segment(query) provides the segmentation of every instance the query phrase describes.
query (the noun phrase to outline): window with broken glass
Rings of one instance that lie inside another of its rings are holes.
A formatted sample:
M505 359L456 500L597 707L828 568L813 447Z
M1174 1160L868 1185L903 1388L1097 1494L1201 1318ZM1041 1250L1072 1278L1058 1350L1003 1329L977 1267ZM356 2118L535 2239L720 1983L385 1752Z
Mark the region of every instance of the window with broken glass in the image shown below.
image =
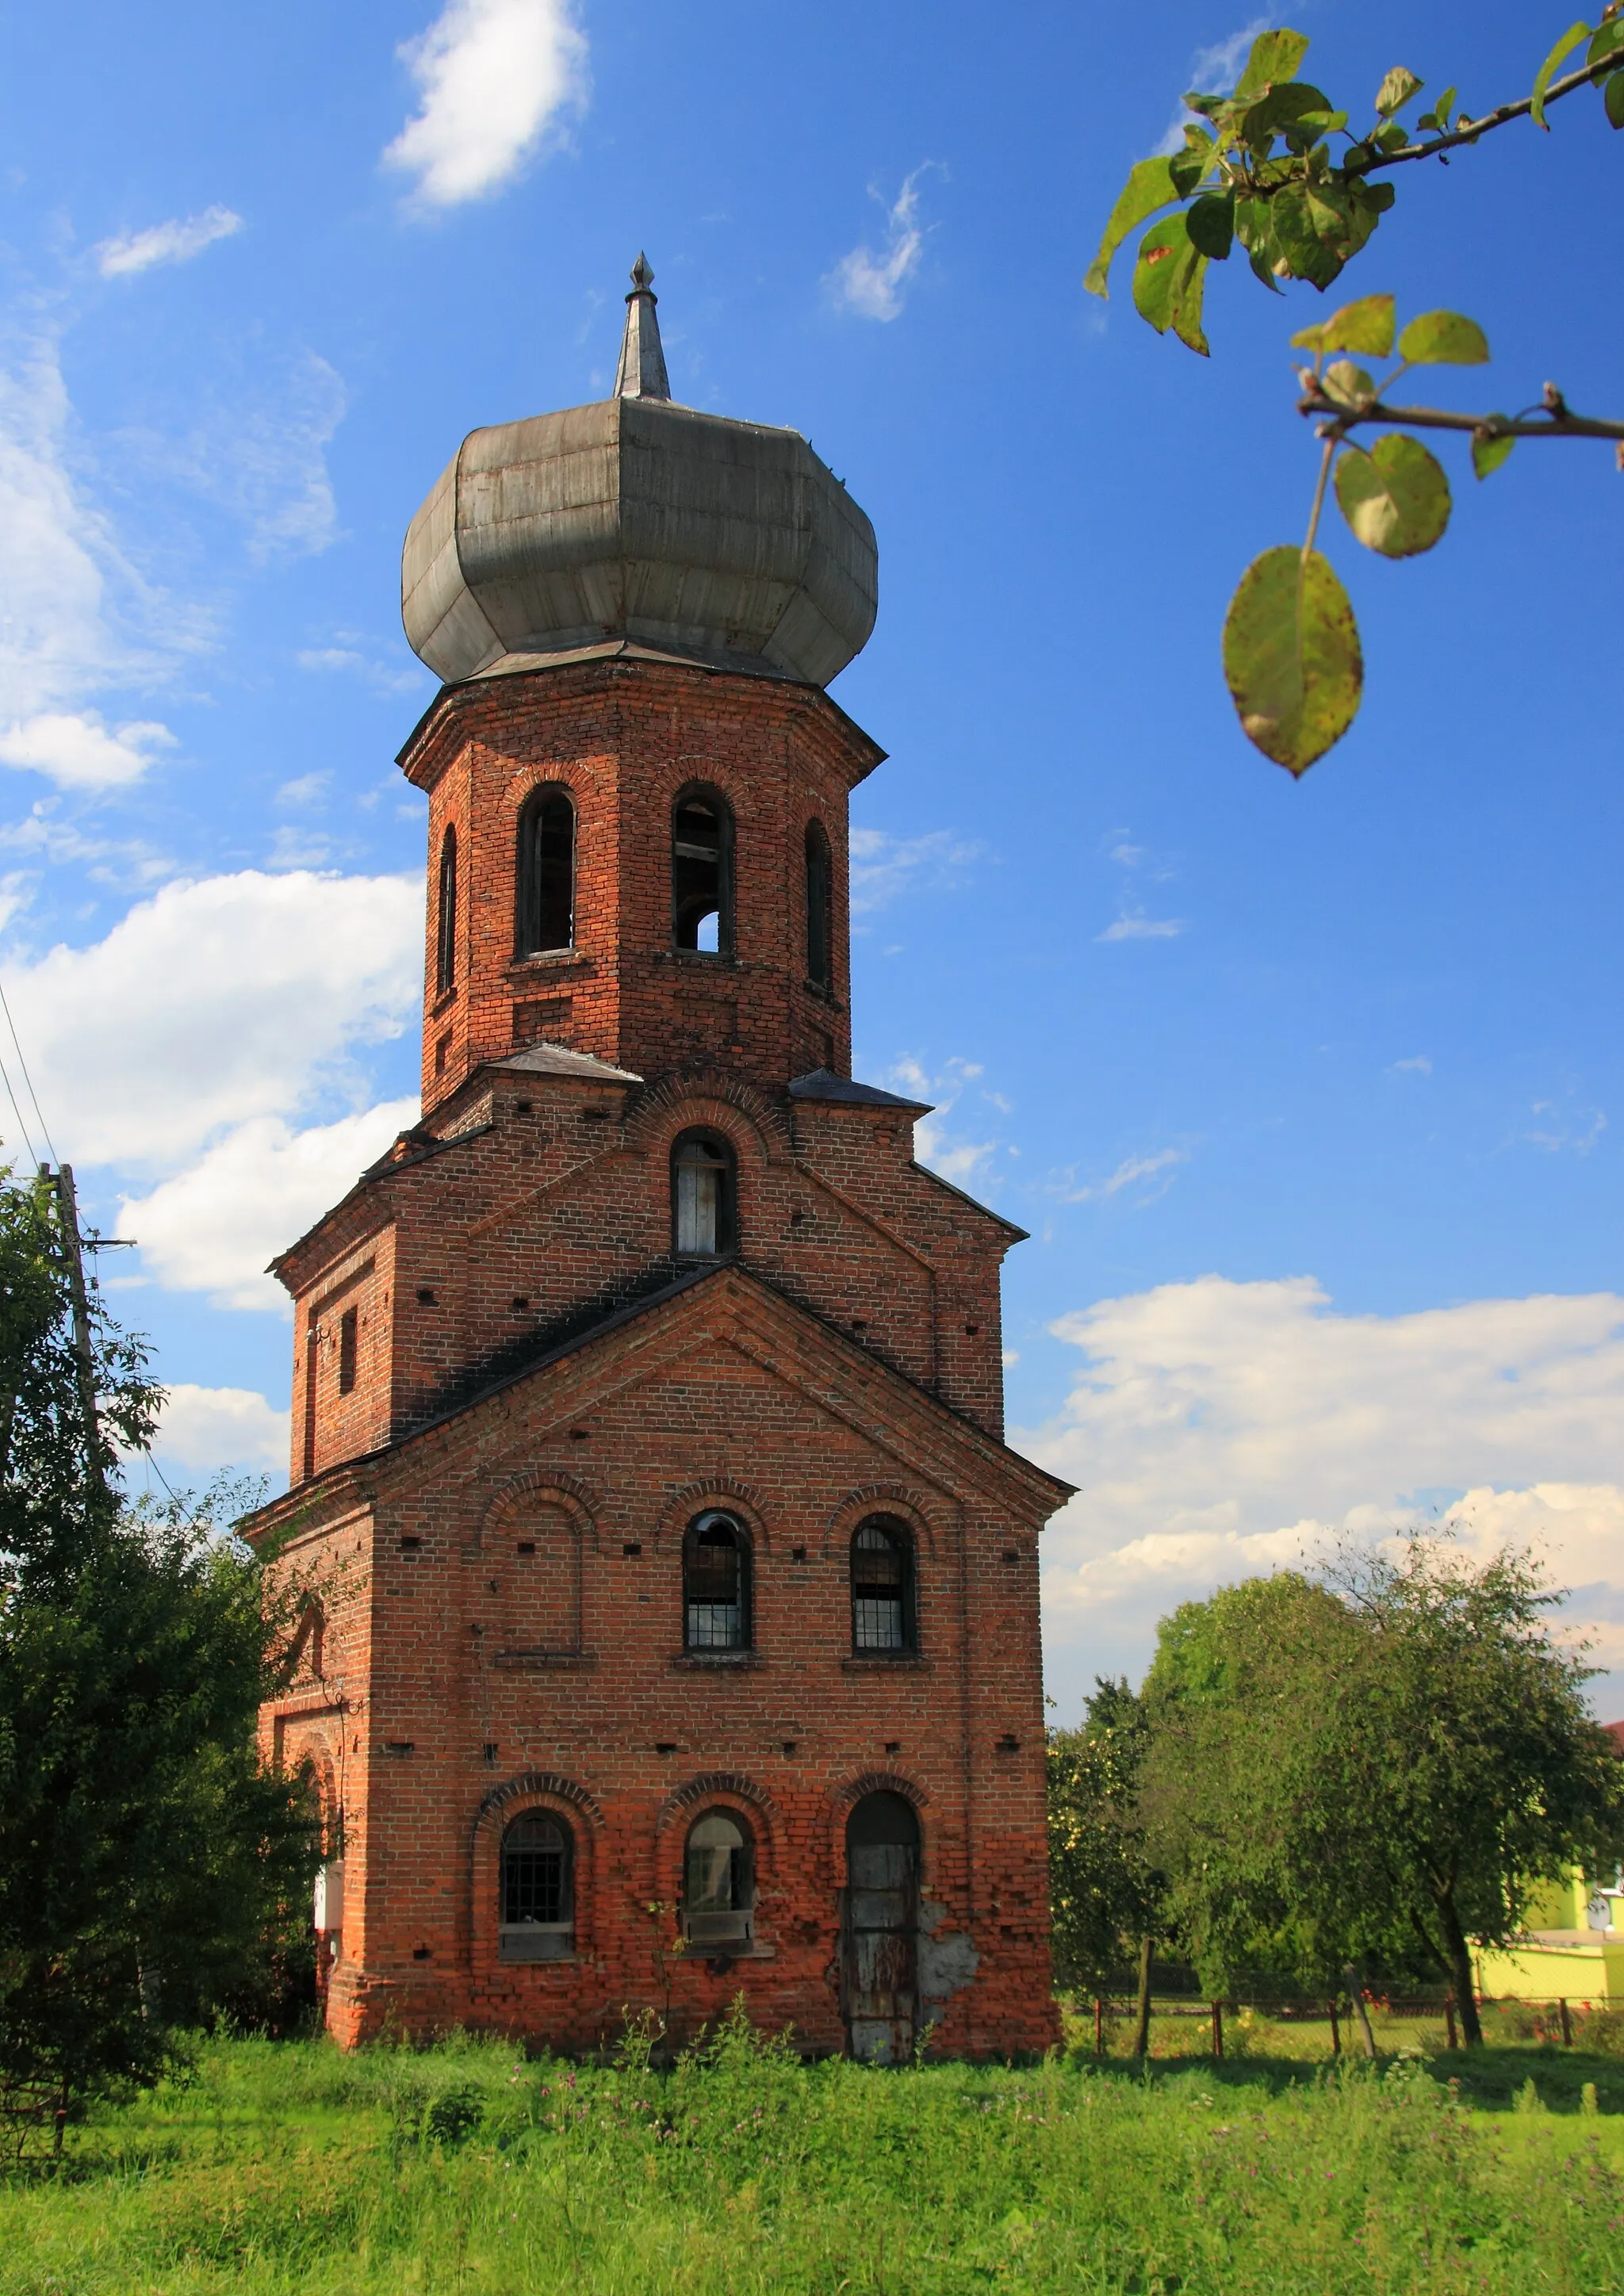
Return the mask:
M711 1510L695 1519L685 1537L684 1560L685 1645L689 1651L729 1651L750 1647L750 1549L746 1532L730 1515Z
M499 1927L499 1958L511 1961L560 1959L574 1950L573 1848L569 1831L561 1820L545 1812L527 1812L513 1821L504 1833L501 1855L501 1918Z
M689 1831L685 1853L683 1905L684 1935L693 1943L716 1948L735 1948L753 1942L755 1896L753 1843L742 1820L731 1811L718 1809L705 1813Z

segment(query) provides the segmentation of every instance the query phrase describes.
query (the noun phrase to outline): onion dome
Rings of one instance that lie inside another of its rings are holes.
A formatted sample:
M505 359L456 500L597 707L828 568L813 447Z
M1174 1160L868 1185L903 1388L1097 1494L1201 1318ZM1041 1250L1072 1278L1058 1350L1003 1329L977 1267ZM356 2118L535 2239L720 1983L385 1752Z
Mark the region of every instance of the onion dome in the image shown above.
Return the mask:
M412 521L402 554L402 617L413 651L447 684L622 647L824 685L860 651L874 626L878 557L872 523L798 431L712 416L671 400L649 266L641 253L634 268L614 397L585 406L472 431Z

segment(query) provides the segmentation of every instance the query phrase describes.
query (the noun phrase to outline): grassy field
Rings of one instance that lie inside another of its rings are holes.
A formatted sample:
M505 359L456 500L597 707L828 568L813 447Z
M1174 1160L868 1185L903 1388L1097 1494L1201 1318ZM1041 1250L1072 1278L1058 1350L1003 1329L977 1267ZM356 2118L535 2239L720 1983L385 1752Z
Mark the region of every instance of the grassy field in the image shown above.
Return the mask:
M1030 2070L939 2065L885 2073L836 2062L808 2066L740 2029L662 2073L635 2046L611 2068L577 2068L481 2040L343 2056L324 2043L210 2042L189 2078L77 2131L61 2177L0 2185L0 2296L195 2296L228 2289L246 2296L398 2296L398 2292L577 2292L578 2296L752 2296L753 2292L960 2296L987 2290L1201 2296L1335 2296L1341 2292L1599 2294L1624 2284L1624 2061L1530 2046L1328 2065L1326 2028L1234 2026L1222 2067L1191 2054L1200 2026L1159 2019L1149 2071L1079 2049Z

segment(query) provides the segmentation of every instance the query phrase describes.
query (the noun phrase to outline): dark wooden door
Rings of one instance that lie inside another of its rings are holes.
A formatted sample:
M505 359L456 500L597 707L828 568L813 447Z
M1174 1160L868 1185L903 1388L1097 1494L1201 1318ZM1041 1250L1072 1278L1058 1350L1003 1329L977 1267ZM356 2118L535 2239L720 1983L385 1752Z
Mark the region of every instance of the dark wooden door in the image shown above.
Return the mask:
M919 1830L914 1808L900 1795L886 1791L867 1796L853 1809L847 1829L847 1877L842 1921L842 2010L853 2056L874 2063L906 2063L913 2054L918 2018L917 1948L919 1891Z

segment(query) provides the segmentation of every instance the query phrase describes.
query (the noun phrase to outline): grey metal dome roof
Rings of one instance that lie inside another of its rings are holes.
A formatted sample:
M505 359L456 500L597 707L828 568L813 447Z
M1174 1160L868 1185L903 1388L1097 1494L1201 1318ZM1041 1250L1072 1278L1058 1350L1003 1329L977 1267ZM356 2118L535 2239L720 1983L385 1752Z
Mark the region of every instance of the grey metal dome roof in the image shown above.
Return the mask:
M402 617L412 648L447 684L496 669L509 657L544 658L625 641L679 656L825 685L861 649L874 626L878 557L872 523L798 432L705 414L670 401L647 264L641 255L635 268L615 396L603 402L472 432L411 522L402 557Z

